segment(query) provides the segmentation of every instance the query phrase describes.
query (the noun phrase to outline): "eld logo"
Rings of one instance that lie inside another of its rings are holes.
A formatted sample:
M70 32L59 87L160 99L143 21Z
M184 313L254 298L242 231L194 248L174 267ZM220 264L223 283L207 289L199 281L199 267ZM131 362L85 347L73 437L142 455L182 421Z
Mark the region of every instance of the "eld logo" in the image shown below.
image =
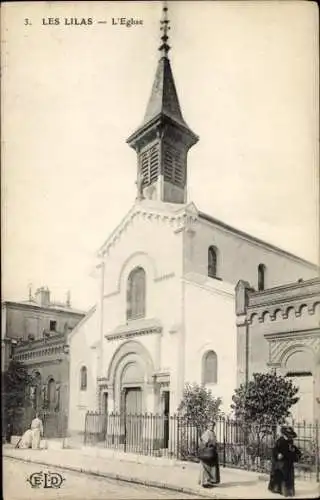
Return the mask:
M39 471L41 472L36 472L30 475L30 477L26 479L30 484L32 488L56 488L60 488L62 484L65 479L59 473L55 472L45 472Z

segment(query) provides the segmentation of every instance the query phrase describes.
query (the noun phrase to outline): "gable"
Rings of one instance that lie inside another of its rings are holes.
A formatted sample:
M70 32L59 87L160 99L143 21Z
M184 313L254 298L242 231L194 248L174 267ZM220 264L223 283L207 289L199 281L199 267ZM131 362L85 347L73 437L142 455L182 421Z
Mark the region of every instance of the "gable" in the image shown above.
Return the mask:
M198 215L198 211L194 203L184 204L176 204L166 203L148 200L141 200L136 202L120 223L110 235L98 252L98 257L105 257L110 251L124 235L129 227L133 225L135 221L140 220L147 222L156 222L159 228L159 224L166 225L174 231L177 230L182 229L188 221L188 218L196 219Z

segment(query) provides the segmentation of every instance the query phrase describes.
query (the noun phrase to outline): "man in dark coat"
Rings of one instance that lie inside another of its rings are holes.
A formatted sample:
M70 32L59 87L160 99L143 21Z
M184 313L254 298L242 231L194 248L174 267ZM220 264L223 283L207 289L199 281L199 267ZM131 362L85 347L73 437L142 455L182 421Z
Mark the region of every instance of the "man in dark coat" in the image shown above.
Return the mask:
M272 458L270 478L268 489L273 492L281 494L286 497L295 495L294 472L294 462L299 460L301 456L301 452L293 443L293 439L297 437L297 436L292 427L281 427L281 436L276 442L272 451Z

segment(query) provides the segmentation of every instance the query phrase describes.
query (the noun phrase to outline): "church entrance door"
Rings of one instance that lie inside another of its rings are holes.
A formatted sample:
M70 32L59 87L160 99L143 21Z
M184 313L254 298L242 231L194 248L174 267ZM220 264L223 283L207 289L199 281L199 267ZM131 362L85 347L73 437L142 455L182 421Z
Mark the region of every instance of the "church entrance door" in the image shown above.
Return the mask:
M128 414L140 414L142 410L142 393L141 388L127 388L125 391L125 412Z
M125 442L127 446L131 449L136 449L140 447L142 443L142 392L141 388L126 388L125 391Z

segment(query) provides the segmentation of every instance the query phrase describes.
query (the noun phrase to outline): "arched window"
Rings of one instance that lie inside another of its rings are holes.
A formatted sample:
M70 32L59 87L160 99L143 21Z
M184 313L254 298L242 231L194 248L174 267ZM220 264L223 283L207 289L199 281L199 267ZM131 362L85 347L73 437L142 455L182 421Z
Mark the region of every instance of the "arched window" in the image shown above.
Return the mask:
M84 391L87 390L87 370L86 366L82 366L80 372L80 390Z
M205 353L203 357L202 366L202 383L204 384L213 383L217 383L218 362L217 358L217 354L212 350L210 350Z
M129 275L127 285L127 319L134 319L141 318L145 316L146 289L146 277L144 269L140 267L134 268Z
M214 246L210 246L208 249L208 276L212 278L216 278L217 276L217 250Z
M51 409L51 410L55 408L56 396L56 384L54 379L52 377L48 382L47 392L48 404L49 409Z
M261 291L265 289L266 268L267 267L263 264L259 264L258 269L258 290Z

